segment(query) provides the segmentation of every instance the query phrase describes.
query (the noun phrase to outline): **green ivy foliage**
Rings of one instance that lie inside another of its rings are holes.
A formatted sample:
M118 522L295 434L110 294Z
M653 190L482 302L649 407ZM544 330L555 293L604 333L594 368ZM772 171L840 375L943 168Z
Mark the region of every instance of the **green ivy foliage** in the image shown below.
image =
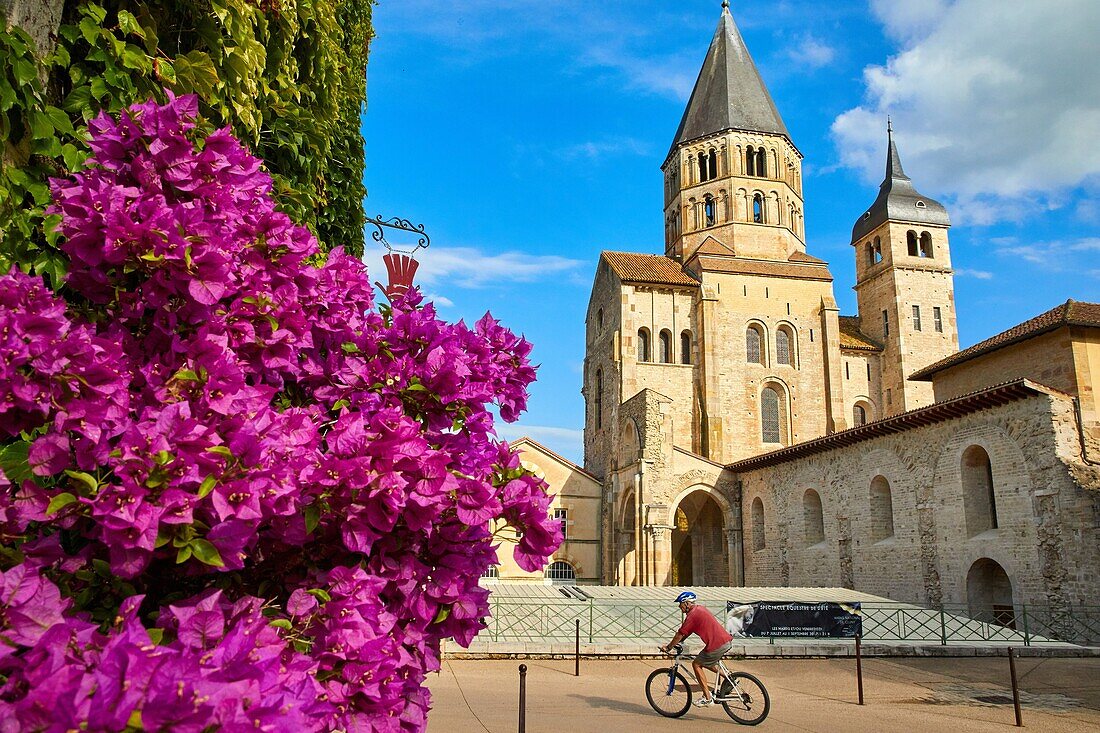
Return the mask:
M59 288L66 264L53 233L55 222L44 214L49 201L48 178L79 171L87 157L86 123L102 111L114 113L133 103L153 96L163 101L165 89L198 95L207 126L227 126L263 160L274 180L277 201L293 219L310 227L326 248L341 246L358 255L363 250L364 142L360 132L373 0L166 0L158 2L71 2L66 5L54 52L44 58L37 55L30 38L18 28L0 32L0 139L5 140L0 166L0 267L5 271L14 263L44 276Z

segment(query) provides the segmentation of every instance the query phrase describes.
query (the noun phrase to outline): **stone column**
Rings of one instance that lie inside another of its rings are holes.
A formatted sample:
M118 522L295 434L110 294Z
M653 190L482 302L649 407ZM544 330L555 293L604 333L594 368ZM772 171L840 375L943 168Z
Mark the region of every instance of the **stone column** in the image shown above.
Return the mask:
M661 525L654 525L651 527L652 559L651 585L658 586L666 586L670 583L672 563L672 548L671 533L672 527Z

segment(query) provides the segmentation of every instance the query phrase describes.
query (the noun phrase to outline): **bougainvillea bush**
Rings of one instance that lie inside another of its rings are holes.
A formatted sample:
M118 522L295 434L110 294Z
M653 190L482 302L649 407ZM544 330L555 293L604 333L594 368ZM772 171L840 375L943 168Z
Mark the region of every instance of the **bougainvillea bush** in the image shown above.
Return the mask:
M53 731L424 730L429 702L423 676L436 667L442 637L466 644L483 626L489 607L477 579L497 557L490 524L505 522L519 531L514 557L527 570L540 567L561 539L547 516L546 484L523 470L511 448L494 438L491 404L509 421L525 407L530 345L487 316L473 326L443 323L415 291L391 305L376 306L365 267L339 249L323 254L310 234L277 210L262 165L224 129L202 138L195 130L196 99L169 97L133 107L118 119L100 115L90 126L92 158L83 174L53 182L54 204L71 267L62 298L17 268L0 277L0 436L3 440L0 502L0 731Z

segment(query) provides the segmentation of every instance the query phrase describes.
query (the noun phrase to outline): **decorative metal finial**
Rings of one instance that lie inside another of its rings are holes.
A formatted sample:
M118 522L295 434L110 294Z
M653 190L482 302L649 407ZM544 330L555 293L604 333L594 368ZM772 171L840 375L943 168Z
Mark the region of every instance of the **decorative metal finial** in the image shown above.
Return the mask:
M891 118L888 114L888 136L892 136L892 123Z
M388 253L382 257L389 273L389 285L383 286L379 285L391 301L408 291L412 287L413 279L419 264L412 256L417 250L430 246L430 237L426 234L424 225L414 225L407 219L396 217L386 220L380 216L374 217L366 217L366 221L374 225L376 229L371 235L374 241L382 243ZM409 249L401 249L392 245L384 236L383 226L409 232L418 235L417 244Z
M722 5L723 9L729 9L730 5L729 0L723 0Z

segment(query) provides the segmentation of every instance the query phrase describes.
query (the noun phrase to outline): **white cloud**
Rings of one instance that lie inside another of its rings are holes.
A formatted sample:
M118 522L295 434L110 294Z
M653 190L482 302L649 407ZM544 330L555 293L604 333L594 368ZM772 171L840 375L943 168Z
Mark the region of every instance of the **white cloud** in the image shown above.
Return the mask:
M634 138L629 137L625 138L596 140L568 145L558 149L555 153L562 159L568 161L583 160L590 161L617 156L647 156L653 154L650 148L644 141Z
M583 430L549 426L527 425L520 423L511 424L497 421L496 426L496 432L501 439L513 441L523 437L529 437L543 444L566 457L579 462L583 454Z
M994 278L994 274L991 272L981 270L966 268L956 268L953 274L957 277L969 277L981 280L990 280Z
M885 155L885 117L891 113L905 168L922 191L954 200L952 213L971 224L1017 219L1042 210L1067 205L1070 192L1100 170L1100 73L1096 30L1100 25L1100 4L1094 0L1060 0L1056 7L1037 15L1037 5L1026 0L934 0L874 0L872 8L889 33L903 45L884 65L864 69L865 103L838 116L831 129L843 164L861 171L868 183L881 180Z
M1100 237L1088 237L1066 241L1022 242L1014 237L991 239L997 254L1018 259L1047 270L1059 272L1073 270L1083 263L1095 263L1100 255Z
M554 275L575 275L580 268L588 266L587 262L553 255L541 256L515 251L491 254L472 247L442 247L434 245L427 249L419 251L416 256L419 265L415 278L416 285L426 288L442 285L470 288L535 282ZM382 249L370 241L363 256L373 281L385 282L387 278ZM447 299L437 294L434 299L442 305L454 305Z
M811 35L807 34L796 40L787 52L787 56L797 65L813 70L827 66L832 63L836 56L836 51L833 47Z
M425 299L433 303L437 306L448 307L453 307L455 302L444 296L430 293L425 295Z

